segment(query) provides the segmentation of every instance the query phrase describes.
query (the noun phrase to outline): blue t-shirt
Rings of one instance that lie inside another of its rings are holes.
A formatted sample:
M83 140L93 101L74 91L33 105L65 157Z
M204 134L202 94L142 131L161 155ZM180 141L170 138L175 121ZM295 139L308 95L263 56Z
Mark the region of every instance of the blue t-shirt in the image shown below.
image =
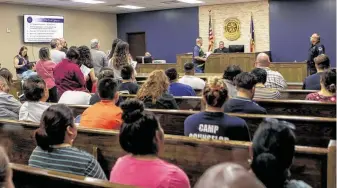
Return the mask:
M319 90L321 89L320 82L320 78L323 72L320 72L309 76L306 78L305 79L303 85L303 89L308 90Z
M192 87L191 86L176 82L172 83L171 83L168 89L169 93L174 96L196 96L196 94Z
M237 97L235 97L230 99L225 103L224 108L224 112L227 113L238 113L255 114L267 114L267 111L262 107L253 101L245 98Z
M249 141L251 140L247 124L243 119L237 117L233 117L221 112L199 112L201 113L194 114L185 119L184 126L184 135L189 137L210 139L221 140L230 140Z

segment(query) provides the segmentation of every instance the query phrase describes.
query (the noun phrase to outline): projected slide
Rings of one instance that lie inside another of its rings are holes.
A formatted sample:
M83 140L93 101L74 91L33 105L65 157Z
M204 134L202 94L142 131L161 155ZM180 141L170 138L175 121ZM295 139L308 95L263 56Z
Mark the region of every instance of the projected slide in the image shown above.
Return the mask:
M63 38L64 17L60 16L52 16L32 15L24 15L24 42L33 43L44 43L49 42L54 38Z

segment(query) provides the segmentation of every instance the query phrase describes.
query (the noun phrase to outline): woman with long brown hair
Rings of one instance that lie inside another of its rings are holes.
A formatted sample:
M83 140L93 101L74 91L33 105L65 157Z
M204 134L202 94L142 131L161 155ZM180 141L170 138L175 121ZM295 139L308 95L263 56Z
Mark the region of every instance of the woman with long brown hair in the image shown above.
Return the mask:
M28 49L26 46L22 46L19 51L19 54L14 57L14 66L16 70L17 78L20 79L22 78L22 73L28 70L27 64L29 63L29 58L27 53Z
M142 100L147 108L164 109L178 109L178 107L175 100L173 96L168 93L169 81L167 77L164 72L165 71L160 70L156 70L152 72L151 72L149 76L143 85L142 85L137 94L137 99Z

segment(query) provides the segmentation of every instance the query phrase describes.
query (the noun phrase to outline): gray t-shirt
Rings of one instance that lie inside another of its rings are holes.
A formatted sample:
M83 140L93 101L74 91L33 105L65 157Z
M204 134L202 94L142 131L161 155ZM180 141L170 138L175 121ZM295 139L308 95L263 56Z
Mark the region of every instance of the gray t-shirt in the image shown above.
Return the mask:
M17 100L15 99L13 95L4 92L0 92L0 118L4 118L9 119L18 120L19 116L19 112L21 105L21 103Z
M57 64L62 61L62 60L66 58L66 54L63 52L58 50L53 49L49 51L51 52L50 53L51 59L52 61Z
M91 49L90 51L92 56L92 60L95 74L98 75L99 71L104 67L108 67L108 62L106 54L102 51L97 50L95 49Z

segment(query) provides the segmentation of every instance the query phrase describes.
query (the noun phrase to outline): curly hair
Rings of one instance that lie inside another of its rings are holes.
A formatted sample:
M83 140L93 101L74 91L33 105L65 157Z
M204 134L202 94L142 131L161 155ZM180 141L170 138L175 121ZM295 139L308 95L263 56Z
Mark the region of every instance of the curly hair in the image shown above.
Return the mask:
M227 99L228 97L228 90L222 79L217 77L213 77L209 78L207 83L203 91L203 96L206 103L210 106L214 107L221 108Z
M113 67L117 69L120 69L125 65L131 64L129 62L129 44L123 41L120 41L117 45L112 59L113 61Z
M137 99L143 100L146 98L152 98L152 103L154 104L164 92L168 89L169 85L169 81L163 70L156 70L152 72L151 72L149 76L143 85L142 85L137 94Z
M78 47L78 49L80 56L78 60L77 59L77 64L81 66L83 64L89 68L93 68L92 59L91 52L90 54L90 49L86 46L82 46Z

